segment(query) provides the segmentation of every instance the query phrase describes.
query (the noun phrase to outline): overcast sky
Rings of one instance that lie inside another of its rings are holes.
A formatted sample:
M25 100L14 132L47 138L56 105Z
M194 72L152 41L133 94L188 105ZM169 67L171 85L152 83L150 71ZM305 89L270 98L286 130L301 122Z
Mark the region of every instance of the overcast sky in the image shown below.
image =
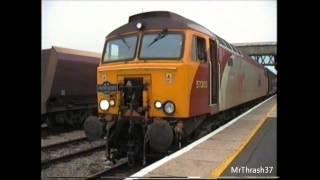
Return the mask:
M110 1L106 0L102 1L96 1L82 0L78 1L72 0L60 1L52 0L42 0L42 49L52 48L50 46L57 46L95 52L101 53L103 48L104 40L106 35L116 28L127 23L130 15L148 11L162 10L174 12L195 21L211 30L214 33L220 36L231 43L256 42L277 41L277 8L275 0L244 0L224 1L220 0L202 1Z

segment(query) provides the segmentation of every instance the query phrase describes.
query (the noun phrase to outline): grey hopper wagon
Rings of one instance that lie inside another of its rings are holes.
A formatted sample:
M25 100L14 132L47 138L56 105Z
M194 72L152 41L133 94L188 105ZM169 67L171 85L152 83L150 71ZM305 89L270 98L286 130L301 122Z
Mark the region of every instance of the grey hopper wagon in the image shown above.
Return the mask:
M95 113L97 104L96 85L97 77L96 72L101 55L97 53L76 50L58 47L53 47L49 49L42 50L41 69L41 111L42 119L41 124L44 120L51 127L58 125L71 125L69 126L81 125L85 118L91 114Z

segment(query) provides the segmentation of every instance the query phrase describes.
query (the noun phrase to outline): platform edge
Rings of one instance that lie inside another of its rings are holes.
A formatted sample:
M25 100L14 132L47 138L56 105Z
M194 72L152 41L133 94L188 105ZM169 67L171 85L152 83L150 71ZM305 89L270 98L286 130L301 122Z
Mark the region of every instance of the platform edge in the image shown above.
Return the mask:
M208 178L213 179L218 179L225 171L230 165L240 154L248 145L255 136L267 121L268 118L272 112L273 112L277 105L275 104L262 119L264 119L263 120L259 122L259 123L255 128L247 137L245 141L240 146L237 150L233 153L223 162L216 168L212 171L211 176Z

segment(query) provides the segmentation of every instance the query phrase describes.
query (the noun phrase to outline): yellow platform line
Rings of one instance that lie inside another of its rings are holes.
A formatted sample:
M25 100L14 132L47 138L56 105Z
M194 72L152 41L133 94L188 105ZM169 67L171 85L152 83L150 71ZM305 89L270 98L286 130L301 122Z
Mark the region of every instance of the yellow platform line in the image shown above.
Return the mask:
M225 171L230 165L239 155L245 148L255 136L265 123L269 116L275 111L276 105L276 103L267 114L260 122L255 128L248 136L244 142L245 143L242 143L238 149L233 153L223 162L216 168L215 168L211 174L210 179L218 179Z

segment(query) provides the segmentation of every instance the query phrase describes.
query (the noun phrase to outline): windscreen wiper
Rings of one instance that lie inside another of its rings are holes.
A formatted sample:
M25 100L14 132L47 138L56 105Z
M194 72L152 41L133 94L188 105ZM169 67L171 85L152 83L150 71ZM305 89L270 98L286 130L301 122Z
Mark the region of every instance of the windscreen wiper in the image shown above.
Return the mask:
M147 46L149 47L159 40L163 38L167 35L168 29L163 29L158 35L157 37L153 39L153 41Z
M120 38L125 45L126 45L129 50L130 48L130 47L125 39L125 37L124 39L121 35Z

